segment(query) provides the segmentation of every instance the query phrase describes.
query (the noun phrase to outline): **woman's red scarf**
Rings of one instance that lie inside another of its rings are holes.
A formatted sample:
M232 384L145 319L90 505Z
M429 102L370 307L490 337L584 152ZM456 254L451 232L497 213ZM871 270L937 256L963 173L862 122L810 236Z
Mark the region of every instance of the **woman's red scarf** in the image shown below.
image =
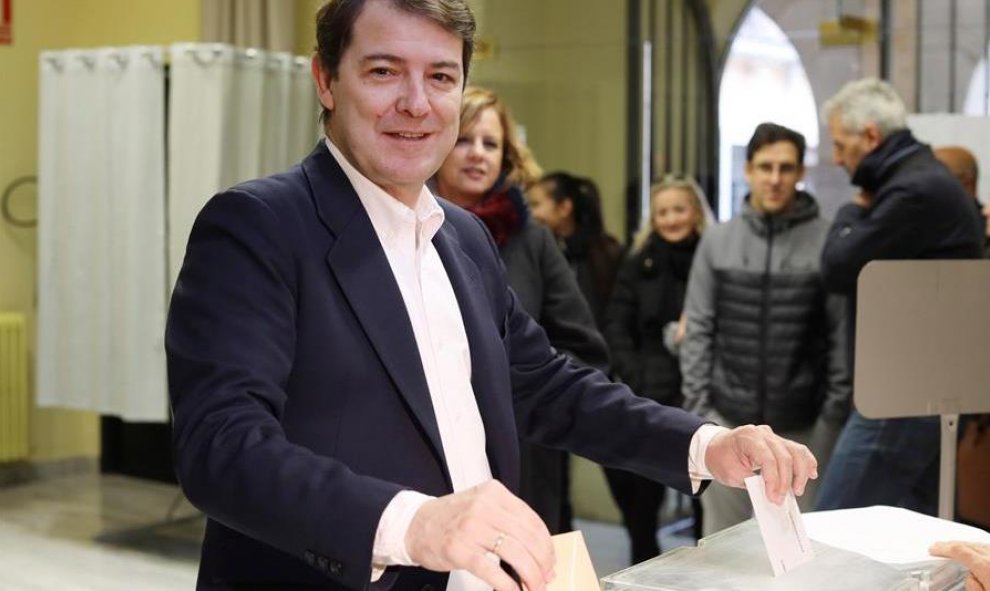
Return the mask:
M502 247L520 230L528 217L528 210L521 191L518 187L499 181L485 197L476 204L465 208L479 217L489 230L498 246Z

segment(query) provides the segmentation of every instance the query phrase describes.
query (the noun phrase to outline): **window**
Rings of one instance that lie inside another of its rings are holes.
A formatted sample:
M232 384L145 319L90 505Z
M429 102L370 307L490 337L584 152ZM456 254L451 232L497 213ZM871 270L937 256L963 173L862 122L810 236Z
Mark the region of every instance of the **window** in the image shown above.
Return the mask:
M753 7L746 15L732 43L721 80L719 98L720 161L719 220L727 220L737 212L748 190L743 173L745 162L745 148L756 126L760 123L768 121L789 127L804 134L807 142L805 166L816 166L819 135L817 108L808 78L797 51L781 28L761 9Z

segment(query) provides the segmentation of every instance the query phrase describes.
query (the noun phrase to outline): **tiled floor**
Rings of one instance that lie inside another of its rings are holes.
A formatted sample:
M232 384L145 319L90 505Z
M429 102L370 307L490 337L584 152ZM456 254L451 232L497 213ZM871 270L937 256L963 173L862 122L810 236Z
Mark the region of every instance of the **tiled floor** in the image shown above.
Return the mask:
M122 590L142 589L152 591L194 589L195 583L198 539L202 532L201 517L172 526L144 529L147 525L163 519L176 496L175 487L115 476L86 475L51 480L0 489L0 590L33 591ZM188 516L190 509L186 505L180 509Z
M91 474L0 488L0 589L5 591L158 590L188 590L194 588L199 544L205 521L179 494L176 487L120 476ZM624 531L615 525L578 520L575 525L583 531L599 577L627 566L628 544ZM661 541L664 549L693 542L688 538L669 535L661 529Z

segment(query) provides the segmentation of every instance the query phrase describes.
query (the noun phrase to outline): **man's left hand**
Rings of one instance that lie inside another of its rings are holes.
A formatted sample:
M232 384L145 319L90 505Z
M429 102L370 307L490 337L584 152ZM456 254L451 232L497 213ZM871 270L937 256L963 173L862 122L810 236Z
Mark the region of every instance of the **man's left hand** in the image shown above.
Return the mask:
M769 426L746 425L717 434L709 444L705 457L705 464L716 481L729 486L741 488L745 487L743 480L759 468L764 478L767 497L776 504L781 504L788 489L792 490L797 497L803 494L808 480L818 478L817 461L807 447L774 434Z
M933 555L948 558L960 563L970 571L965 583L965 591L985 591L990 590L990 545L976 542L940 542L933 545L928 551Z
M861 191L853 196L852 202L858 206L865 209L869 209L872 205L873 201L873 196L865 191Z

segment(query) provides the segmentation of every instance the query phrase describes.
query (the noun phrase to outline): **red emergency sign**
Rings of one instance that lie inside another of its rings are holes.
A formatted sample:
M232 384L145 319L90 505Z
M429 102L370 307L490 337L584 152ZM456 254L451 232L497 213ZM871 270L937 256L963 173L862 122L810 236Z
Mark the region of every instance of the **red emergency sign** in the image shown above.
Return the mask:
M12 42L12 0L2 0L1 8L2 6L2 13L0 13L0 44L5 45L10 45Z

